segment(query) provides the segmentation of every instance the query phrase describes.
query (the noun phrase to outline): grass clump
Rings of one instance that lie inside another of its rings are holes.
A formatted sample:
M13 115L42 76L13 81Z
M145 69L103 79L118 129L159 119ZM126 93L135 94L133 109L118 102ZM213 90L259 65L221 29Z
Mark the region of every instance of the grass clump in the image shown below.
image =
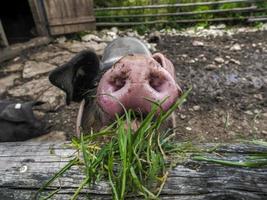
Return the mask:
M204 152L211 153L218 148L206 149L201 149L193 145L189 142L183 143L177 143L170 141L173 135L164 130L164 133L160 133L160 126L171 114L175 110L185 101L191 89L187 90L168 111L164 112L160 109L163 102L157 103L152 101L152 109L150 113L142 119L139 126L136 131L131 128L131 123L136 119L134 111L128 111L121 117L117 116L117 120L113 124L98 132L92 132L86 136L82 134L80 139L73 139L71 145L79 152L58 172L38 191L38 195L74 165L82 166L84 170L84 178L75 192L71 199L74 200L78 198L79 194L84 187L90 188L94 184L103 180L108 180L110 186L112 191L113 199L117 200L121 200L128 196L134 197L141 196L147 199L158 199L161 192L167 179L169 170L173 167L182 162L194 153L192 159L198 161L212 162L214 163L239 167L258 167L263 165L267 165L267 160L266 153L262 155L255 155L243 158L245 160L227 160L227 158L210 157L209 154L204 154ZM40 199L49 199L61 189L57 188L56 190L51 192L48 196L39 198ZM254 144L266 146L267 143L260 141L254 141Z
M72 146L78 150L78 154L39 190L39 193L74 165L84 165L84 171L85 177L79 187L75 192L72 198L73 200L77 199L78 195L85 186L89 186L101 180L108 180L112 190L113 199L119 200L123 199L128 195L134 196L138 195L151 199L157 199L163 187L168 175L168 169L172 166L172 162L166 162L173 152L184 152L184 146L180 144L175 144L170 141L170 135L165 130L165 134L160 134L159 127L170 115L177 108L184 102L191 89L189 89L167 112L163 112L160 108L164 101L159 103L153 102L151 112L141 120L141 123L135 132L130 126L135 119L135 114L132 110L128 111L121 117L117 116L117 120L112 124L106 128L96 133L93 132L87 136L82 134L80 139L73 139ZM48 195L49 198L58 192L57 190ZM103 143L103 140L107 140L108 136L108 142Z

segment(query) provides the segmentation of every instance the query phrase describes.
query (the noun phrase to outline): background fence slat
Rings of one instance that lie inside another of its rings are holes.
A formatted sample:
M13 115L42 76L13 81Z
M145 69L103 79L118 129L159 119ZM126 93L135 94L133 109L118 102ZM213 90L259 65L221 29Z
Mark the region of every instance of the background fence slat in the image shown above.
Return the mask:
M248 22L257 22L261 21L262 22L267 21L267 16L262 16L260 17L256 17L248 19Z
M230 21L246 21L251 17L247 16L249 17L240 17L222 18L204 19L184 19L172 21L168 20L160 20L141 22L99 22L95 24L98 26L128 26L141 25L145 25L163 23L167 24L180 23L189 23L206 22L213 22Z
M120 15L102 16L97 16L97 19L102 19L111 18L115 19L116 18L133 18L150 17L154 17L173 16L184 16L202 14L211 14L222 13L235 12L239 12L258 11L262 11L266 10L267 12L267 9L261 8L257 8L257 6L250 6L252 7L236 8L231 9L213 10L198 11L190 12L184 12L170 13L152 14L147 14L129 15Z
M93 10L98 11L104 11L121 10L127 10L146 9L152 9L167 8L182 7L201 6L216 5L230 3L248 3L264 1L265 0L222 0L222 1L204 2L187 3L173 4L152 5L140 6L130 6L114 7L96 8Z
M99 8L95 8L96 16L96 25L100 27L117 26L123 27L159 24L162 26L165 24L179 24L205 22L236 22L257 22L266 21L267 8L267 4L266 0L221 0L217 1L213 1L197 2L183 3L154 5L134 6L111 7ZM200 6L207 6L203 8ZM261 2L266 2L265 4ZM157 9L159 10L152 10Z

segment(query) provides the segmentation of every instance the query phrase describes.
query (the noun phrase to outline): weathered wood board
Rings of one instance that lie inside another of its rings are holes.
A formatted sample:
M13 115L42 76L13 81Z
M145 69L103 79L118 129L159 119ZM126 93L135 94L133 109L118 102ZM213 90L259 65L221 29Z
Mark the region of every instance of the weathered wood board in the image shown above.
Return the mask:
M204 199L250 200L267 199L267 167L258 168L230 167L203 162L188 161L182 165L176 166L170 173L165 186L159 199L199 200ZM66 164L75 151L65 144L47 143L19 142L20 143L0 143L0 200L11 200L39 199L35 196L38 189L60 169ZM50 189L62 188L52 199L70 199L78 185L83 180L83 176L81 167L73 166L65 175L51 185ZM261 152L267 153L267 147L260 147L253 145L225 145L218 148L215 152L222 153L226 153L231 158L235 158L250 154ZM84 189L78 199L108 199L112 199L111 191L107 182L101 182L88 189ZM48 188L45 192L52 192Z
M37 32L39 36L49 36L49 34L46 20L45 15L45 11L42 6L42 2L38 0L28 0L29 5L31 10L35 25L36 29Z
M3 45L6 47L10 45L9 44L5 34L5 32L2 25L1 18L0 21L0 48L2 44Z
M72 33L80 31L91 30L95 29L95 20L93 6L93 0L47 0L43 1L47 20L51 36L52 35L56 35L63 34Z
M14 57L18 56L20 54L25 50L35 47L36 47L50 43L52 40L52 38L48 37L37 37L27 41L29 42L14 44L2 49L0 49L0 62L2 62L6 60L11 59Z

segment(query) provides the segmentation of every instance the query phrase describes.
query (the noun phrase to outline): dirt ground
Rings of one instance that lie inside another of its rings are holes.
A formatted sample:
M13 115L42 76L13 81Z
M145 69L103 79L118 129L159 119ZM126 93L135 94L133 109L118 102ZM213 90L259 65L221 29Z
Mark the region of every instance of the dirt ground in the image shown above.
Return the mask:
M174 64L176 68L178 81L183 90L185 90L192 85L193 89L187 101L180 110L176 110L177 120L177 140L182 141L192 140L198 142L231 142L240 139L267 139L267 31L258 31L260 32L240 33L233 36L207 37L167 36L162 36L160 41L156 47L157 51L164 53ZM68 106L62 104L55 109L49 109L41 110L51 130L64 131L69 136L74 135L76 117L78 110L78 104L74 103ZM65 52L59 56L71 57L75 52L54 46L45 46L24 53L19 62L25 62L31 59L34 53L44 51L54 51L53 48L56 48L55 52ZM14 86L9 86L7 91L0 98L28 100L35 97L23 97L14 95L15 91L13 93L9 91L16 87L24 87L25 82L32 80L31 78L23 79L21 78L16 81ZM0 78L10 73L3 73L3 71L10 63L3 63L0 72ZM54 62L56 67L61 61ZM59 93L60 98L65 96ZM55 53L53 59L59 54ZM47 76L46 72L41 76Z
M241 33L230 37L226 36L213 38L211 37L203 38L196 38L179 36L173 37L164 37L162 42L158 45L158 49L163 52L174 62L177 72L178 81L185 91L191 85L193 89L187 101L179 112L177 110L177 139L182 140L193 140L204 142L218 142L225 141L229 142L241 139L267 139L267 32L262 31L253 33Z

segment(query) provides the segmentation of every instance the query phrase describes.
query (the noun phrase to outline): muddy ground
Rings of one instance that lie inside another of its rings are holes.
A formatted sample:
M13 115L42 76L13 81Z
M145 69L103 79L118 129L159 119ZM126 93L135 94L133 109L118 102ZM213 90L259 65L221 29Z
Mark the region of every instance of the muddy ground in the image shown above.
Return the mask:
M210 36L204 37L174 36L161 36L161 41L156 45L156 50L165 54L175 65L177 72L177 79L179 83L184 91L192 85L193 89L187 101L180 110L176 111L177 121L176 126L177 140L182 141L190 140L200 142L229 142L241 139L267 139L267 31L257 31L259 32L241 33L230 36L225 35L217 37ZM25 66L31 67L30 65L47 63L51 65L45 66L46 69L54 68L65 62L77 52L74 48L58 44L50 44L50 45L33 49L24 53L20 57L8 62L1 64L0 71L0 81L7 77L13 76L14 83L7 85L0 96L0 99L30 100L35 99L49 101L49 105L44 107L39 110L39 114L44 117L51 131L63 131L70 137L74 134L76 117L78 110L78 104L74 103L69 106L64 105L64 94L53 88L43 79L47 79L48 71L40 71L32 74L25 70ZM8 70L12 65L16 65L13 70ZM37 92L32 92L35 84ZM79 50L79 46L76 45L75 48ZM42 84L39 89L38 83ZM50 55L46 54L50 51Z
M213 141L231 141L239 139L252 139L267 138L267 51L267 32L242 33L229 37L220 37L196 38L179 36L177 37L164 37L158 49L168 55L174 63L176 67L178 81L185 90L192 85L193 89L187 102L180 111L176 112L179 117L177 122L178 130L177 138L182 140Z

